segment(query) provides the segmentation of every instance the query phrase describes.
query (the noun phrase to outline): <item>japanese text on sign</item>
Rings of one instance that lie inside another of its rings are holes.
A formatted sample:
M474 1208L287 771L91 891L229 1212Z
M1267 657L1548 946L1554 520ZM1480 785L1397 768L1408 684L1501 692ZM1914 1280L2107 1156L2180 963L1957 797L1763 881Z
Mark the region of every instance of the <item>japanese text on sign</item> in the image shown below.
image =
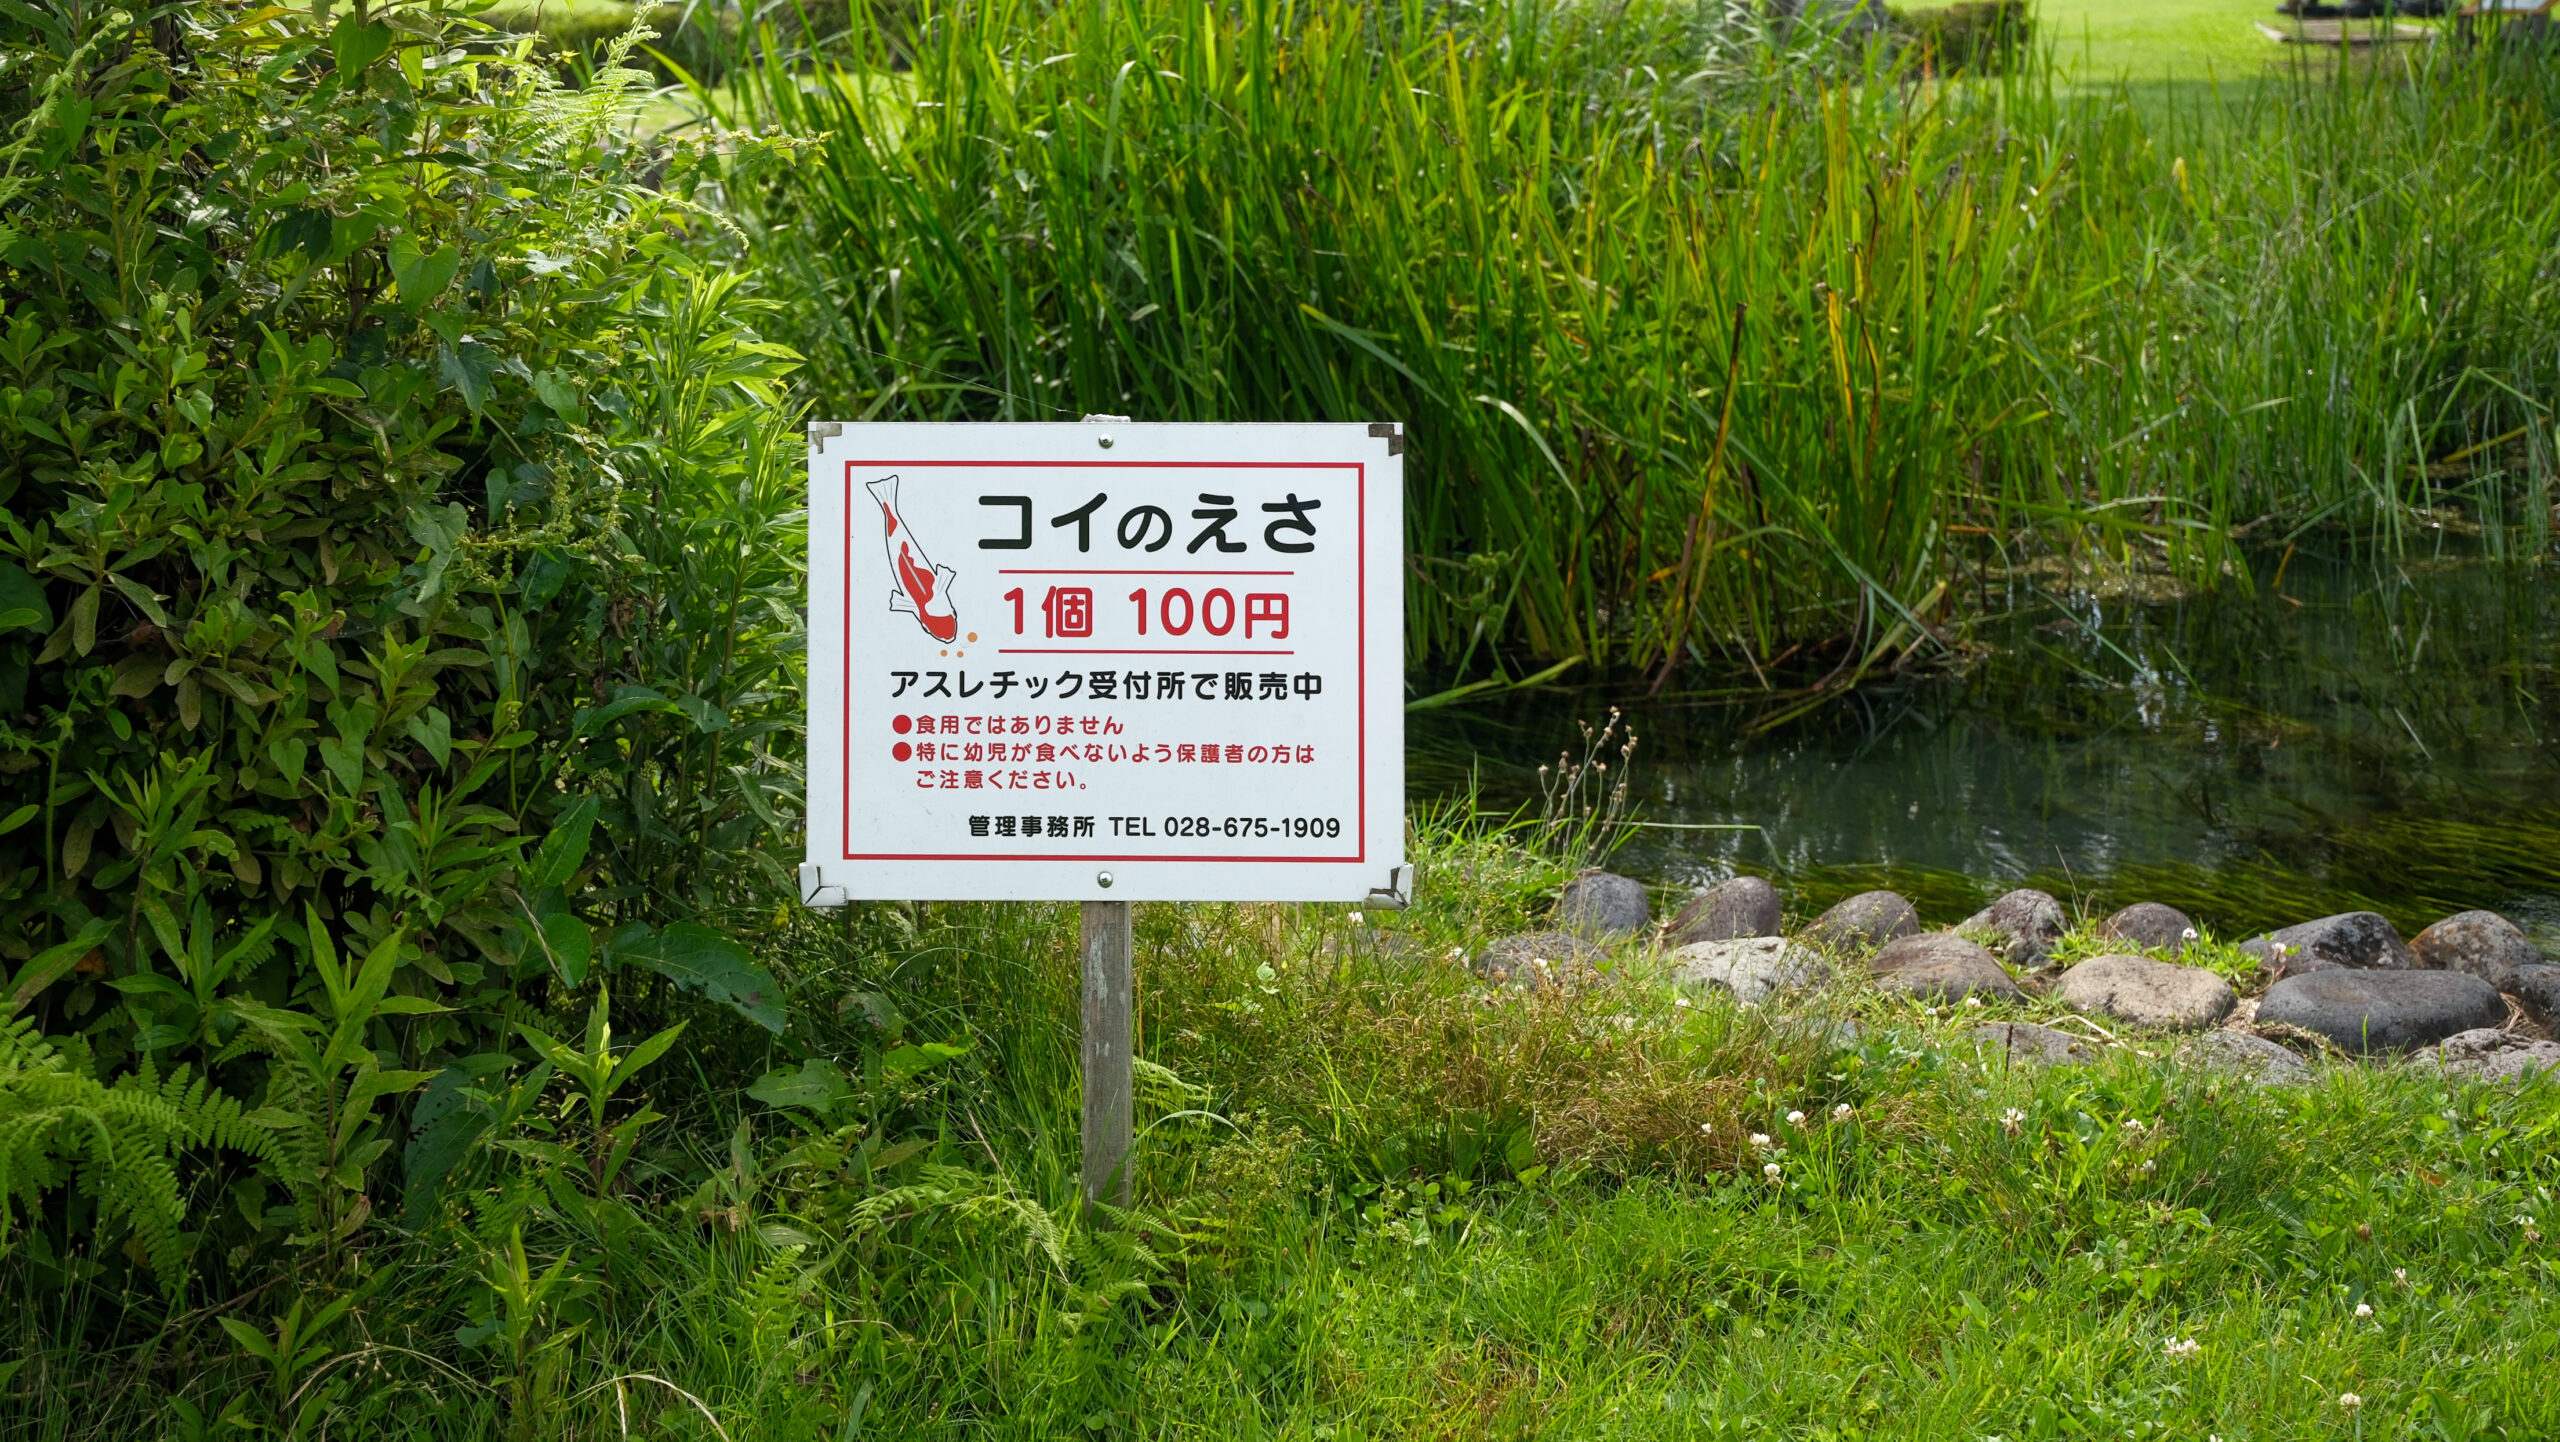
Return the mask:
M1401 866L1401 450L1366 426L899 426L849 426L812 448L810 837L803 889L845 896L1351 900L1400 886Z

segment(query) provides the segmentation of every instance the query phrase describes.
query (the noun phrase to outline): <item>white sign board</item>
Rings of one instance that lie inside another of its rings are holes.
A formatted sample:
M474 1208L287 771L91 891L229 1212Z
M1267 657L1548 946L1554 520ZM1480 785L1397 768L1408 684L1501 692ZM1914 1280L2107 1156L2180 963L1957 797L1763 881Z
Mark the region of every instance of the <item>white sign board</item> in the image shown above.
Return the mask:
M801 894L815 906L857 899L1354 900L1403 891L1402 441L1390 425L822 424L810 428L807 835Z

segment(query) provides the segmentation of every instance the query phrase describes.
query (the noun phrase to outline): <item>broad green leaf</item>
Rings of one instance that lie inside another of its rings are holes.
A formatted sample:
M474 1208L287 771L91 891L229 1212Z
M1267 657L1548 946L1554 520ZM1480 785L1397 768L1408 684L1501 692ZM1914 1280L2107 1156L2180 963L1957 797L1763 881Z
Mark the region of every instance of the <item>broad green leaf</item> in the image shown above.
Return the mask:
M54 169L74 154L87 129L93 114L94 103L91 98L74 93L65 95L56 102L52 117L57 127L39 150L31 169L40 174Z
M149 652L138 652L126 657L118 666L109 685L109 694L118 697L146 697L161 685L166 666L159 656Z
M781 988L769 972L754 963L745 949L724 935L698 923L683 922L669 926L662 932L647 935L645 926L627 939L618 931L611 959L617 964L637 964L707 998L727 1005L776 1035L785 1030Z
M586 924L572 913L562 911L543 916L540 926L542 942L564 982L573 990L582 986L592 956L593 942L592 933Z
M252 1326L236 1318L222 1317L216 1319L222 1327L246 1353L258 1360L272 1362L275 1358L275 1348L271 1340Z
M449 243L430 254L422 252L415 240L405 237L394 242L390 248L389 260L402 306L413 311L429 303L449 287L460 266L460 253Z
M774 1108L797 1107L825 1115L852 1096L852 1089L840 1069L829 1059L812 1057L804 1061L798 1070L773 1070L748 1087L748 1095Z
M42 585L13 561L0 560L0 633L18 629L28 629L43 633L50 632L56 623Z
M393 37L389 27L379 22L361 22L356 13L350 13L342 18L331 32L330 45L339 75L350 78L359 75L388 53Z
M504 1072L512 1062L504 1053L481 1053L456 1060L437 1073L421 1093L411 1116L412 1134L403 1152L403 1221L414 1230L433 1215L436 1202L451 1172L485 1132L493 1118L468 1090L474 1080Z
M91 919L72 939L38 953L21 968L13 980L0 1017L14 1014L68 972L110 935L114 927L107 919Z
M442 709L430 707L409 719L405 731L426 750L439 768L448 765L451 747L450 719Z
M493 388L498 364L496 353L474 342L439 345L437 352L440 377L463 399L467 407L476 414L484 410Z
M583 864L590 844L592 829L600 808L599 798L590 794L579 799L546 836L528 865L523 880L528 891L564 887Z
M967 1054L972 1048L967 1044L928 1043L900 1045L881 1057L882 1076L893 1081L905 1080L941 1064Z
M520 1022L516 1030L542 1058L553 1066L577 1075L584 1069L577 1064L582 1060L578 1055L567 1050L566 1046L542 1031Z
M162 995L181 1000L191 1000L190 994L171 977L155 973L137 973L111 979L108 984L127 995Z
M601 706L581 708L574 714L573 729L581 737L593 734L609 723L634 712L678 712L680 708L660 693L646 686L627 685L617 689L613 699Z
M364 774L365 758L362 740L351 741L324 737L318 743L318 750L328 773L336 779L345 793L352 796L361 792Z
M642 1042L619 1060L615 1072L616 1084L646 1068L660 1058L678 1040L688 1023L679 1022L675 1026L665 1029Z

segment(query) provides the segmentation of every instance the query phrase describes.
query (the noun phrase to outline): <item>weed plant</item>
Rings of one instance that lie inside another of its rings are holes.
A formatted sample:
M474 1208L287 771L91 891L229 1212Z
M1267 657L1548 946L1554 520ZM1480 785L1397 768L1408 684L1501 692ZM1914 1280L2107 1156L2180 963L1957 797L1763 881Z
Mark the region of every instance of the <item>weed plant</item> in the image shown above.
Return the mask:
M2164 1061L2170 1045L2138 1042L2086 1067L2012 1070L1966 1034L1997 1009L1930 1010L1850 990L1791 1018L1675 994L1626 951L1607 982L1579 993L1483 987L1449 953L1536 920L1563 871L1503 836L1420 819L1417 907L1399 915L1305 906L1141 906L1138 1168L1134 1208L1103 1220L1076 1215L1073 916L1063 906L884 906L781 924L772 953L793 989L792 1025L742 1093L735 1044L668 1036L625 1051L600 1002L583 1038L541 1037L542 1063L478 1081L495 1115L431 1211L374 1243L347 1283L289 1276L201 1313L11 1268L23 1340L6 1393L11 1435L721 1437L1614 1435L1631 1437L2540 1436L2553 1428L2550 1207L2560 1168L2551 1084L2470 1088L2417 1072L2338 1064L2307 1085L2269 1088Z
M1954 641L1992 574L2023 565L2246 584L2234 548L2329 524L2382 548L2450 518L2527 552L2549 541L2557 306L2542 255L2560 204L2559 82L2546 67L2458 48L2254 85L2206 111L2142 111L2124 96L2060 91L2041 57L1996 80L1944 85L1798 26L1773 38L1745 13L1647 0L1601 9L1518 0L1461 6L990 2L903 9L894 42L857 12L842 46L811 54L742 31L727 90L699 96L727 124L808 137L806 163L731 187L768 266L790 288L810 393L844 418L1404 419L1412 428L1408 609L1417 654L1457 670L1533 656L1657 672L1707 656L1706 684L1847 679Z

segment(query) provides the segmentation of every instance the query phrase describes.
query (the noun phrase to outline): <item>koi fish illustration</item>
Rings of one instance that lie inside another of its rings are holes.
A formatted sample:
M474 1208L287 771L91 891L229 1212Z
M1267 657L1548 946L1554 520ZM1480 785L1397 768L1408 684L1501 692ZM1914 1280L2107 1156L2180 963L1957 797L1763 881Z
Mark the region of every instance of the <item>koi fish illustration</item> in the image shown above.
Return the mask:
M898 506L899 477L893 475L867 485L881 511L887 554L895 584L889 599L890 611L914 615L922 629L936 641L948 644L957 637L959 626L949 592L957 573L946 567L937 566L925 555L903 519Z

